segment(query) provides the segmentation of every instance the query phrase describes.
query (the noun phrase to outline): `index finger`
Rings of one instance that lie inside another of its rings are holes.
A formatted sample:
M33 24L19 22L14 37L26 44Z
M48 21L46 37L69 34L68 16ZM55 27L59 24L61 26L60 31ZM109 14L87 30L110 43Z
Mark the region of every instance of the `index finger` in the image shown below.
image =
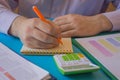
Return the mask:
M51 21L47 20L47 22L39 21L38 21L36 25L35 23L35 27L44 32L47 33L47 34L57 38L60 33L59 31L59 27L56 25Z

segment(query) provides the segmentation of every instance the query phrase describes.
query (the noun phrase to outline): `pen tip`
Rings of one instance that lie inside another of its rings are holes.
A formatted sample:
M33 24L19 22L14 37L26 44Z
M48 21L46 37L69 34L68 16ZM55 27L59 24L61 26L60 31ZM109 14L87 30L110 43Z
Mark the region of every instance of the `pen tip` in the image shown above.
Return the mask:
M61 39L58 39L58 42L62 45L63 45L63 41L62 43Z

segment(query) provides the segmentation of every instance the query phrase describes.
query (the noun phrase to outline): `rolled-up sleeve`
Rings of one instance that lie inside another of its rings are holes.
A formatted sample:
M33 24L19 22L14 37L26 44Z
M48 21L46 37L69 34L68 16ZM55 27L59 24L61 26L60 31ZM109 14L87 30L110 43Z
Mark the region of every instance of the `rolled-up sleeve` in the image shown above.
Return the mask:
M104 15L109 19L113 26L112 31L120 31L120 5L120 0L116 0L119 1L119 2L116 3L119 3L116 10L111 12L103 13L103 15Z
M0 3L0 32L3 33L8 34L8 31L12 23L17 16L18 16L20 15L16 14L13 12L12 11L6 0L1 0Z

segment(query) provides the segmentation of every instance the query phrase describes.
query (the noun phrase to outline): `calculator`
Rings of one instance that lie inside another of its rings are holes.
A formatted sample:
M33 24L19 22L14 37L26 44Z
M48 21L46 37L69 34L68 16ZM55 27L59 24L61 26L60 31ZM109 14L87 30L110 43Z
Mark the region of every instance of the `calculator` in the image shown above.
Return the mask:
M76 74L80 73L84 73L96 71L100 69L100 67L92 63L86 56L81 53L72 53L70 54L57 54L53 56L54 60L55 61L58 68L60 72L64 75Z

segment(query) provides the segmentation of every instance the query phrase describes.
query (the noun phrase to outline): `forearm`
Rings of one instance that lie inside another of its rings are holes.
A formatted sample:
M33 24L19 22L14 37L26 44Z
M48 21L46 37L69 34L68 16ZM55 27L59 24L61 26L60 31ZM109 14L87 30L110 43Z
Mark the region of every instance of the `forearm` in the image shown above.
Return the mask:
M98 25L99 27L101 27L101 32L103 32L103 31L111 31L112 30L112 25L109 19L105 16L103 14L98 14L98 15L93 16L93 18L96 24ZM99 23L97 24L97 23ZM99 25L98 24L99 24Z

